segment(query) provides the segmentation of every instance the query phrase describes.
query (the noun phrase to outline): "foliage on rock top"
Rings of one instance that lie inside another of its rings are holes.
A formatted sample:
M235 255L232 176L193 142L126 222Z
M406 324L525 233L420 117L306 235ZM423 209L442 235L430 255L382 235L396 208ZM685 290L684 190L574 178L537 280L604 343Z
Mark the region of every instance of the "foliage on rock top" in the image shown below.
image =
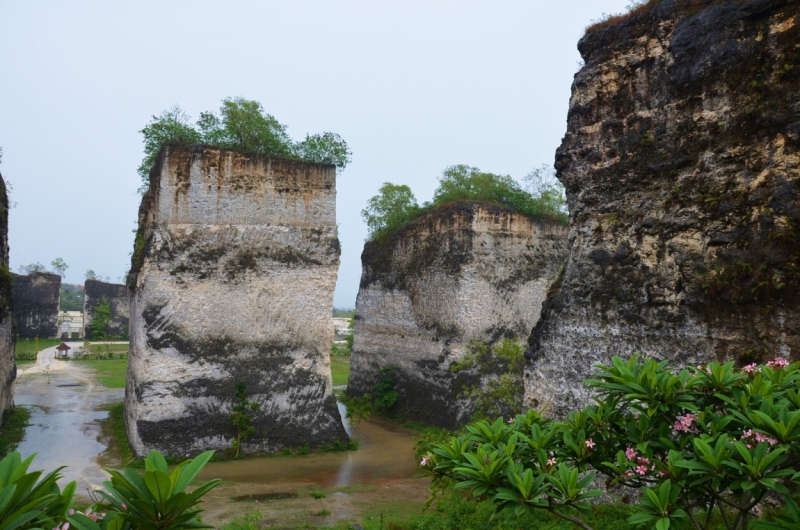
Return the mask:
M596 475L604 476L608 487L619 485L640 489L639 510L628 522L663 530L690 520L697 529L707 529L721 521L727 529L747 528L754 508L768 495L785 495L788 514L773 527L787 529L800 527L800 511L789 497L789 488L800 486L800 394L797 389L799 366L778 358L764 365L751 364L738 371L732 363L717 363L671 372L666 363L634 357L627 361L614 357L612 366L598 366L597 378L583 382L598 393L594 404L571 413L562 421L551 421L532 409L505 422L500 417L493 423L482 421L467 426L468 433L432 447L421 464L436 480L455 480L456 488L470 490L475 497L491 499L499 511L507 510L518 516L542 509L589 530L585 517L592 509L588 500L602 493L593 487Z
M344 140L336 133L328 132L306 136L304 140L295 143L289 135L286 126L267 113L259 102L237 97L223 100L218 114L203 111L194 126L191 122L191 118L176 105L156 116L140 131L144 138L144 158L138 170L143 182L138 192L142 194L148 189L150 182L150 172L162 148L169 144L189 145L202 144L250 153L335 165L340 171L351 161L352 154Z
M626 11L622 13L612 14L603 13L600 19L593 21L585 30L586 35L615 25L637 15L650 11L664 2L664 0L629 0ZM693 14L709 6L720 3L731 1L732 0L677 0L675 4L682 14L689 15ZM742 3L749 0L733 0Z
M508 175L500 175L481 171L479 168L456 164L445 169L439 179L439 187L435 190L432 201L419 205L411 189L406 185L398 185L386 182L382 185L378 194L369 200L365 209L360 213L368 227L370 240L382 240L424 214L438 207L462 201L472 201L490 203L530 217L551 219L560 222L567 222L566 204L562 185L555 179L550 168L546 166L535 169L524 178L524 187Z

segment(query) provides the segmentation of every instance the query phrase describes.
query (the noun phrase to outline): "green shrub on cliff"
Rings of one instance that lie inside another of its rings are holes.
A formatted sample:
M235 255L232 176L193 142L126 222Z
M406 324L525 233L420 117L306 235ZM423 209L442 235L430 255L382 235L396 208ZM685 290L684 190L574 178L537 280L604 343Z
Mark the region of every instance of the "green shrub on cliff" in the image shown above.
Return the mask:
M456 164L445 169L439 179L440 183L431 201L419 206L409 186L384 183L375 197L371 197L361 215L368 227L370 240L380 239L402 227L428 211L439 206L460 201L478 201L494 204L531 217L547 218L566 223L568 219L563 187L555 178L548 165L535 169L523 179L524 187L509 176L483 172L479 168Z
M362 217L366 223L371 238L383 233L387 233L396 230L415 218L422 212L412 191L407 185L397 185L387 182L380 187L378 194L369 200L366 207L361 213Z
M145 156L138 170L143 182L139 192L144 193L148 188L150 170L163 146L169 144L203 144L246 152L334 165L341 171L351 160L351 153L345 141L337 134L329 132L307 136L303 141L294 142L288 134L286 125L282 124L273 116L267 113L259 102L238 97L224 99L218 114L211 112L202 112L195 125L191 125L191 118L176 105L158 116L153 116L150 122L140 131L144 138Z

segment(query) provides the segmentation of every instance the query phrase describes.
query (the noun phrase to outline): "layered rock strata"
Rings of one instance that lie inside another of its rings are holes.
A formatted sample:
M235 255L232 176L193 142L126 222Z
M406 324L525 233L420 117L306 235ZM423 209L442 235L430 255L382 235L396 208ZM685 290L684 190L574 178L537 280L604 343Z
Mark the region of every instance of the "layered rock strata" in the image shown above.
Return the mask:
M95 280L86 280L84 288L84 336L88 338L94 338L96 334L102 338L125 338L128 334L130 309L127 289L125 285L109 283ZM109 322L98 331L93 324L98 307L104 310L107 303Z
M0 427L3 422L3 411L14 406L14 391L17 373L14 354L15 346L15 339L12 312L13 303L12 280L9 268L8 222L9 202L5 182L0 174Z
M143 198L128 288L130 293L130 355L126 394L126 428L134 451L141 456L153 449L180 456L205 450L230 448L238 433L231 419L237 383L246 384L246 400L260 405L249 413L256 432L240 445L243 453L267 452L308 444L317 446L347 439L332 391L329 353L333 338L331 316L340 252L335 215L335 167L247 154L202 146L164 147L150 175L150 189Z
M29 275L19 275L11 273L13 289L13 317L16 335L21 339L48 338L58 337L58 318L60 299L61 275L46 273L33 273Z
M592 365L637 353L681 366L733 359L742 364L782 356L796 359L800 351L800 202L800 2L788 0L706 2L704 7L666 0L653 9L583 38L578 46L586 64L574 77L566 134L556 156L557 177L565 184L570 209L572 249L561 290L547 301L545 315L531 336L526 375L526 404L560 415L587 402L589 395L579 383L592 373Z
M518 413L522 395L523 348L503 341L525 340L539 317L544 298L567 258L566 226L556 222L534 219L491 205L479 203L458 203L436 208L381 242L367 241L362 256L363 271L356 304L355 335L348 388L349 395L380 394L380 384L388 378L398 396L394 410L403 417L451 429L466 422L476 411L486 413Z

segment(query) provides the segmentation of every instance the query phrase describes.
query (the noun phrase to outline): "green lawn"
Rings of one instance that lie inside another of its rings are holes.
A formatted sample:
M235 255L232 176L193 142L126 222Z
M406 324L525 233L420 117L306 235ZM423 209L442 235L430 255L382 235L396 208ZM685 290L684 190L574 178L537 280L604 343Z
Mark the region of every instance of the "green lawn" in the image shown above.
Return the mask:
M93 369L100 384L109 388L125 388L127 365L127 357L120 359L83 359L71 361L79 366L84 366Z
M37 351L37 343L36 339L17 339L15 346L15 359L18 361L31 361L35 360ZM61 344L61 340L56 339L38 339L38 351Z
M18 444L22 441L31 416L30 410L26 407L18 406L16 408L3 410L3 425L0 429L0 458L15 450Z
M122 353L127 353L129 350L129 343L115 344L98 344L89 342L89 351L88 355L106 355L110 352L115 354ZM83 348L86 342L79 347Z
M346 357L332 357L331 361L332 377L334 386L346 385L350 370L350 356Z

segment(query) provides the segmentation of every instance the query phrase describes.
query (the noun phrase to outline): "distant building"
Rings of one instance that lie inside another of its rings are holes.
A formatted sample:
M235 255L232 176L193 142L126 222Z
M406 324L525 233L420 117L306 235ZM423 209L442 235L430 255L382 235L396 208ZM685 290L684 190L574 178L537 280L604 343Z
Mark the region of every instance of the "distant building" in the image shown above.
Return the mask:
M57 351L56 356L59 358L65 358L69 357L69 350L72 348L66 344L62 342L56 349Z
M60 311L58 317L58 321L59 337L63 340L71 340L84 338L84 314L80 311Z

